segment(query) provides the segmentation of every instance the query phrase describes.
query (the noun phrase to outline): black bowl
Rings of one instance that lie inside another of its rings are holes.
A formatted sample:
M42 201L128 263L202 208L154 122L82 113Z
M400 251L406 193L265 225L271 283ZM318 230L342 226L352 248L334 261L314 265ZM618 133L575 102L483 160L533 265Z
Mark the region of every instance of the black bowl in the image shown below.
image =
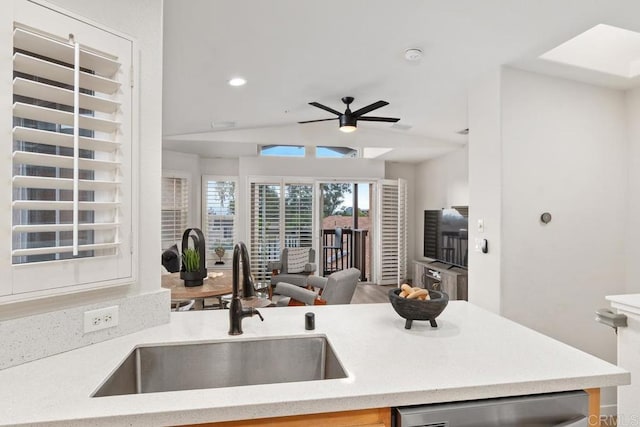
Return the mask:
M435 318L440 315L447 305L450 297L445 293L440 291L429 290L430 300L409 299L398 296L402 289L391 289L388 294L391 304L395 311L402 317L406 319L405 328L410 330L413 320L429 320L432 327L438 327Z

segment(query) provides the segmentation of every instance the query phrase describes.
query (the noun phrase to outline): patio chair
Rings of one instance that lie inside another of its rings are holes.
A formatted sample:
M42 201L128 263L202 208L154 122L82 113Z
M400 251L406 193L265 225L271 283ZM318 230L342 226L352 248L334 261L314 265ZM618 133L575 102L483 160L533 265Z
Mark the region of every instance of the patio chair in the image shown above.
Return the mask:
M325 278L314 276L308 278L308 285L319 289L319 292L312 290L302 288L298 286L283 282L277 282L274 292L282 296L277 303L278 306L296 305L321 305L350 304L354 294L360 275L360 271L354 267L349 269L338 271Z

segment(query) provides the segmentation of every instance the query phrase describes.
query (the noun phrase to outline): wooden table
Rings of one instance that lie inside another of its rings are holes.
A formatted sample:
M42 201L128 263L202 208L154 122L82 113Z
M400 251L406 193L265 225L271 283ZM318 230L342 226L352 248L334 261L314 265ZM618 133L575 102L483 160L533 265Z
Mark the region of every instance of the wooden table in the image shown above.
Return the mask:
M174 273L162 275L162 287L171 290L171 297L172 301L179 301L196 300L196 305L195 309L203 309L204 305L204 299L215 297L219 298L224 295L232 293L232 276L230 271L224 271L220 272L210 272L208 277L201 286L189 287L185 287L183 280L180 279L180 273ZM211 276L222 273L222 276L212 277Z

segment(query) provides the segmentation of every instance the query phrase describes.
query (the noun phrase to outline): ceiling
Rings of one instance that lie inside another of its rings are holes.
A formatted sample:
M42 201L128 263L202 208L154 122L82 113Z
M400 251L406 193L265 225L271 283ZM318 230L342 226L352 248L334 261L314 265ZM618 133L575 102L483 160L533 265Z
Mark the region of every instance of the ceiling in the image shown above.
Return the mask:
M638 78L630 79L540 59L540 55L600 23L640 32L640 3L636 0L396 0L164 0L163 148L208 157L234 157L254 154L260 144L334 145L356 147L386 147L394 149L379 158L386 160L418 162L466 145L467 137L456 133L467 127L467 90L481 75L506 65L621 89L639 84ZM351 134L339 133L337 121L300 125L298 121L331 118L331 114L307 104L313 100L343 112L342 96L354 96L353 110L382 99L391 104L368 115L401 117L399 124L410 126L408 130L393 129L390 123L360 122L357 131ZM409 62L403 57L406 48L419 48L424 52L421 61ZM231 87L226 82L238 74L249 81L244 87Z

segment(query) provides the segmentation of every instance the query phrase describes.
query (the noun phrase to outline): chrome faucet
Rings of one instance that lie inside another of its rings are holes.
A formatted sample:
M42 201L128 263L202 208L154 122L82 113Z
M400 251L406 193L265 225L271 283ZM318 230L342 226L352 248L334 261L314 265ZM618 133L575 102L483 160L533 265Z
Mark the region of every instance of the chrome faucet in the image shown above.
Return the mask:
M247 249L243 242L238 242L234 248L232 266L232 298L229 311L230 321L229 335L240 335L243 333L242 328L242 319L249 316L258 315L263 322L265 320L257 309L251 307L247 308L242 308L242 301L240 297L239 278L240 270L239 266L240 262L240 258L242 259L243 277L242 293L244 298L255 296L254 281L250 271L250 261Z

